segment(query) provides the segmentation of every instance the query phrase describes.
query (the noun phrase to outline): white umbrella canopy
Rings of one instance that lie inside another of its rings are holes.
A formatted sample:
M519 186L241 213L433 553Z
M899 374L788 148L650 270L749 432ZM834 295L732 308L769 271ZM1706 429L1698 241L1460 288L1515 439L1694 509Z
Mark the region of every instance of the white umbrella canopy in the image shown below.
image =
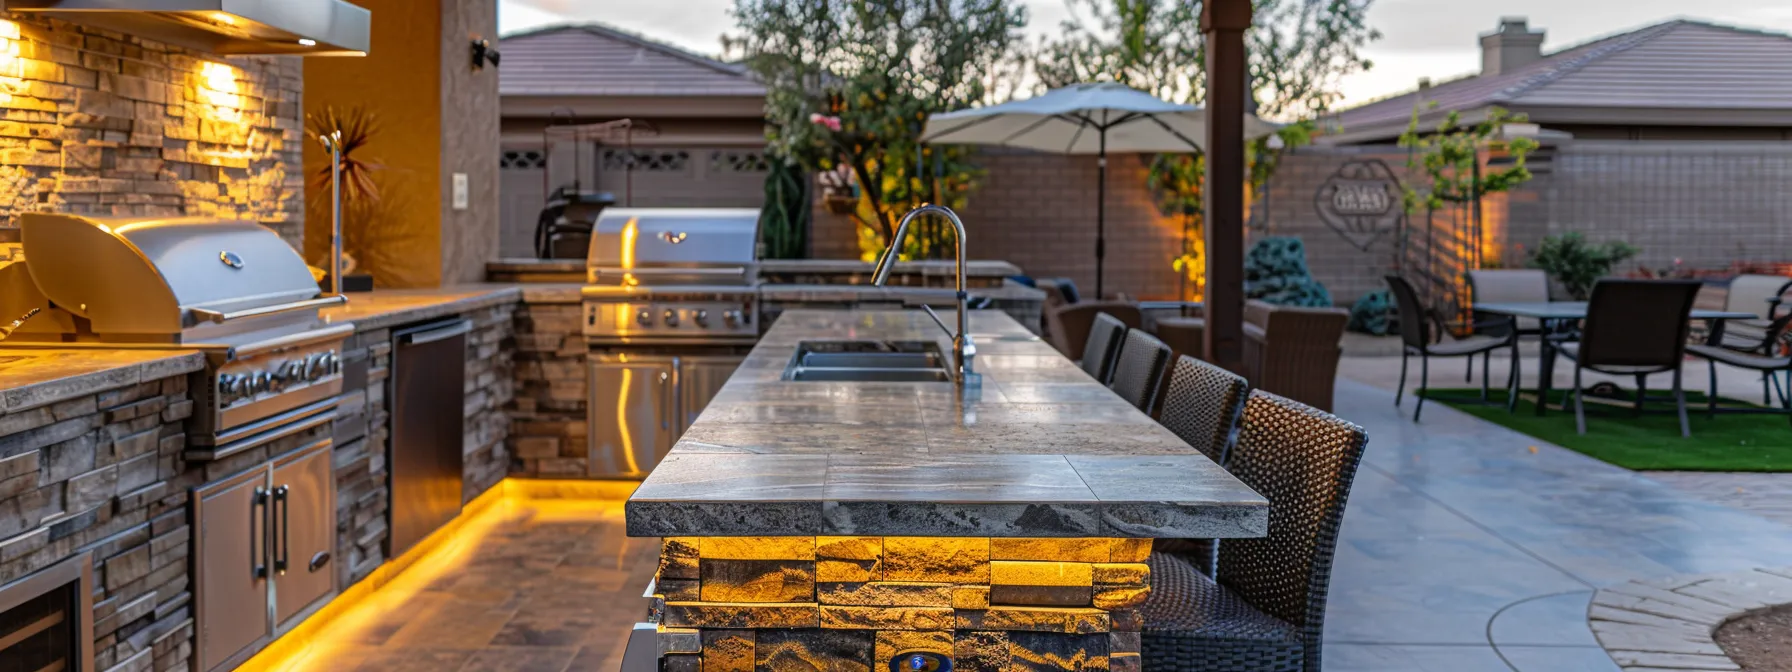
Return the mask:
M1172 103L1116 82L1076 84L1048 91L1036 97L990 106L929 115L920 141L935 144L973 144L1007 146L1052 153L1100 156L1096 258L1096 299L1104 297L1106 155L1110 153L1167 153L1201 151L1206 132L1206 111L1198 106ZM1279 127L1247 113L1245 121L1246 138L1258 138L1272 133Z
M1052 90L1032 98L995 105L930 115L920 140L936 144L979 144L1008 146L1062 154L1097 154L1106 153L1147 153L1199 151L1206 132L1206 111L1201 107L1168 102L1122 84L1109 82L1077 84ZM1246 136L1253 139L1273 133L1278 126L1247 114Z

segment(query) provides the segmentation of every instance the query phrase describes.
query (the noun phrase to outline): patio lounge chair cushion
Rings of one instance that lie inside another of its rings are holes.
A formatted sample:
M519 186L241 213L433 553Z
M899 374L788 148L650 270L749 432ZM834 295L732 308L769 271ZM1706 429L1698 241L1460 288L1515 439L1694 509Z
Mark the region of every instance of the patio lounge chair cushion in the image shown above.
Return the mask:
M1474 303L1537 303L1549 301L1548 278L1544 271L1532 269L1499 269L1495 270L1473 270L1466 273ZM1518 318L1517 325L1520 331L1526 333L1536 332L1541 326L1535 318Z
M1303 667L1305 643L1299 628L1264 613L1198 571L1189 562L1169 553L1153 552L1148 559L1152 588L1141 610L1145 631L1155 643L1172 645L1144 647L1142 665L1146 670L1271 670L1281 672L1299 672ZM1161 633L1175 637L1167 642L1157 635Z
M1500 337L1477 335L1461 339L1447 340L1429 345L1425 349L1429 354L1443 356L1457 356L1471 354L1476 354L1493 349L1509 347L1511 343L1507 337Z
M1792 357L1770 357L1757 354L1747 353L1724 348L1704 345L1689 345L1687 349L1687 353L1739 367L1754 370L1776 370L1792 367Z

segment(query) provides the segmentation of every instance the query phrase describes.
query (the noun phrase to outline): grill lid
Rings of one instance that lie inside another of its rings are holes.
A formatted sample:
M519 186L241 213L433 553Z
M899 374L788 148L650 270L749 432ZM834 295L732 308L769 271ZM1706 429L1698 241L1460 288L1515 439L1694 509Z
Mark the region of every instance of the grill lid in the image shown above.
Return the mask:
M628 270L659 267L751 266L755 259L760 210L747 208L607 208L598 217L592 233L587 262L589 268Z
M279 306L318 297L319 289L303 259L272 230L251 222L197 218L94 218L67 214L27 213L20 219L29 275L44 295L60 307L89 320L95 334L165 335L178 333L216 315Z

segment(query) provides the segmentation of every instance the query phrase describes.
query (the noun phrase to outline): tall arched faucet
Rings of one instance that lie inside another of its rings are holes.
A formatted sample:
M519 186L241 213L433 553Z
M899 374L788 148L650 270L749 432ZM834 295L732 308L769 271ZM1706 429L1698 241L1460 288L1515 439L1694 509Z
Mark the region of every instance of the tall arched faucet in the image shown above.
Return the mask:
M930 307L923 303L922 307L939 326L953 338L954 365L957 382L964 386L977 383L973 365L976 349L968 330L966 276L966 242L964 225L958 215L951 209L941 205L925 204L906 213L900 220L887 249L875 266L872 281L877 286L885 285L892 270L910 223L922 215L933 214L946 218L954 227L956 254L956 288L957 330L955 334Z

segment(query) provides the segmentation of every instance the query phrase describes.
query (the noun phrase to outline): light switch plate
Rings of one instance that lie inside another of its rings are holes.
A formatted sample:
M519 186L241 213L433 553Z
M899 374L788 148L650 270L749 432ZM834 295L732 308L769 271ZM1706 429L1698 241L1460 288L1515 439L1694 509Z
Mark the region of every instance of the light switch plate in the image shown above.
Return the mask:
M453 173L452 178L452 208L456 210L466 210L469 206L469 179L466 173Z

